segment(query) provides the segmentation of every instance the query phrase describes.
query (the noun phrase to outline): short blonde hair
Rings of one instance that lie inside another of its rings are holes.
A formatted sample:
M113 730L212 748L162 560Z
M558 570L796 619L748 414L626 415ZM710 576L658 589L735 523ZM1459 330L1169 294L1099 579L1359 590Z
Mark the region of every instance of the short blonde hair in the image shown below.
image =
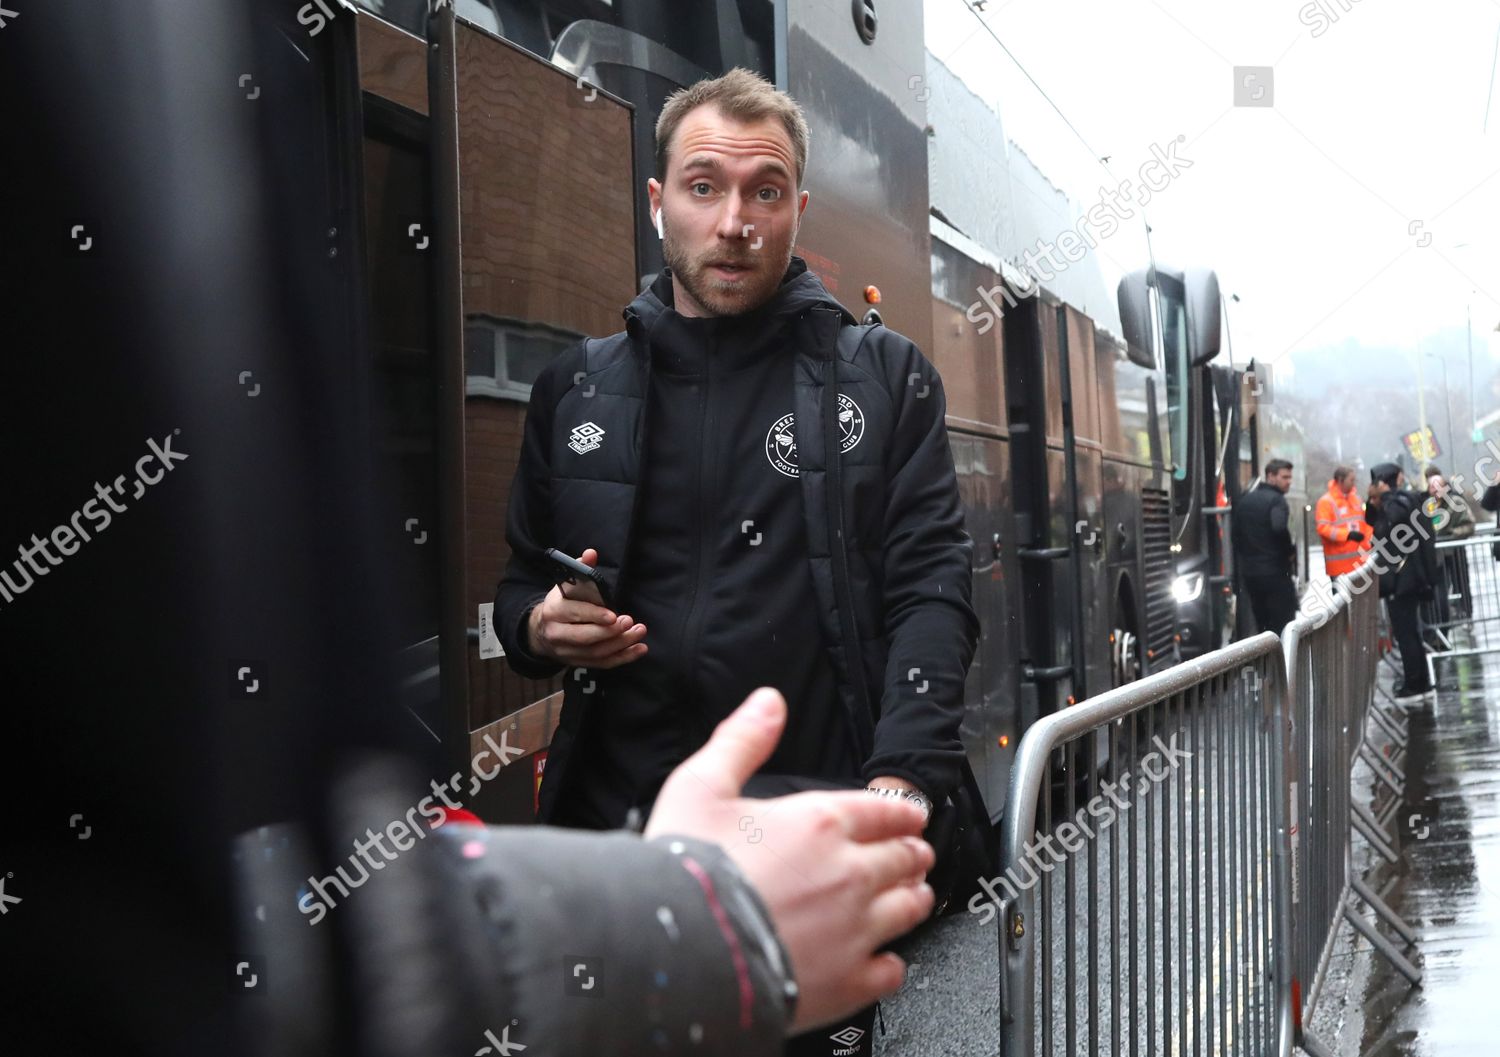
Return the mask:
M768 119L779 119L789 134L796 168L795 177L797 188L801 188L808 155L809 129L802 109L796 101L759 75L743 68L735 68L717 78L701 81L675 92L667 99L656 124L656 175L658 180L665 180L672 140L678 127L689 112L706 105L715 106L726 117L746 122Z

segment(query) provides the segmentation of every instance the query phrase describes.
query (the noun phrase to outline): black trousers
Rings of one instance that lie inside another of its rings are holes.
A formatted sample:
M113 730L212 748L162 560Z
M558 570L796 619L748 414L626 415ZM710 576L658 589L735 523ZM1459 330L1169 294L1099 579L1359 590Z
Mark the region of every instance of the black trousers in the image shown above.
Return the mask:
M1294 583L1289 575L1281 574L1262 575L1258 574L1245 574L1243 578L1244 589L1250 600L1253 614L1260 630L1279 632L1294 619L1297 609L1297 598Z
M1421 633L1419 608L1421 603L1414 597L1392 597L1386 598L1394 639L1401 656L1404 676L1403 685L1407 690L1425 689L1430 685L1426 661L1426 654Z
M835 1024L787 1039L783 1052L784 1057L867 1057L873 1052L873 1032L876 1016L876 1007L872 1005Z

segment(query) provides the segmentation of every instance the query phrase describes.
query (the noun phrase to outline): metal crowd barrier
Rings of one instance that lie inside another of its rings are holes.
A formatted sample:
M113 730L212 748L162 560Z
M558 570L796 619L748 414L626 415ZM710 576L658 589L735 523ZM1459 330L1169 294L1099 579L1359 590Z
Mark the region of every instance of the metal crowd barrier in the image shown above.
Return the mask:
M1287 956L1286 885L1278 879L1288 871L1283 730L1276 717L1285 693L1281 643L1267 632L1045 717L1031 727L1018 746L1002 833L1004 874L989 892L1000 904L1002 1052L1008 1055L1102 1054L1133 1055L1289 1053L1293 1030Z
M1414 985L1422 976L1396 945L1362 916L1357 899L1369 907L1410 948L1418 937L1365 883L1353 860L1352 833L1358 831L1380 859L1394 864L1398 859L1397 842L1385 827L1403 800L1405 777L1399 762L1406 748L1405 713L1390 702L1376 700L1380 648L1378 595L1373 585L1353 596L1343 582L1335 582L1335 606L1300 617L1283 631L1289 725L1287 772L1292 844L1290 885L1293 1004L1300 1046L1314 1057L1331 1057L1331 1051L1310 1029L1340 924L1345 919ZM1384 818L1354 794L1357 761L1364 761L1386 803Z
M1358 830L1380 858L1396 860L1396 843L1385 829L1401 801L1405 711L1376 702L1379 604L1373 588L1354 597L1340 584L1331 605L1301 616L1278 637L1268 632L1085 701L1035 722L1018 746L1002 828L1002 875L984 887L999 909L1001 1052L1009 1057L1067 1055L1290 1055L1295 1044L1318 1057L1329 1051L1308 1029L1340 922L1346 919L1415 984L1420 972L1356 907L1360 899L1409 946L1416 936L1365 884L1353 862L1351 833ZM1377 812L1352 793L1362 760L1388 802Z
M1470 656L1500 651L1500 542L1493 533L1478 533L1465 540L1440 540L1436 545L1440 578L1433 601L1424 604L1421 611L1423 624L1428 633L1428 666L1431 675L1434 661L1449 657Z

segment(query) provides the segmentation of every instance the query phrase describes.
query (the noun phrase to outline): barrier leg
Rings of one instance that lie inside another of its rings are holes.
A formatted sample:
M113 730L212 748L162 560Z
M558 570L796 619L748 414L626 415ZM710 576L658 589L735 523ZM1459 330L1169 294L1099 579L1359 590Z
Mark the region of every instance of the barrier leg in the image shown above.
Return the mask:
M1398 856L1373 818L1368 818L1358 810L1364 806L1356 803L1356 810L1351 817L1353 825L1388 863L1395 865L1398 861Z
M1395 765L1381 758L1369 748L1367 744L1361 743L1359 754L1371 769L1398 797L1404 795L1404 787L1405 777L1403 772ZM1387 773L1387 769L1392 773Z
M1389 832L1392 821L1404 801L1391 796L1386 805L1376 817L1380 828L1382 832Z
M1405 750L1408 745L1408 737L1388 715L1380 707L1371 707L1370 716L1381 729L1399 749Z
M1414 967L1395 946L1381 934L1346 901L1343 910L1344 915L1357 930L1370 941L1373 947L1380 953L1414 986L1421 986L1421 971Z
M1372 890L1360 879L1356 877L1351 880L1351 890L1365 901L1387 925L1400 934L1409 947L1417 945L1418 939L1416 932L1402 919Z

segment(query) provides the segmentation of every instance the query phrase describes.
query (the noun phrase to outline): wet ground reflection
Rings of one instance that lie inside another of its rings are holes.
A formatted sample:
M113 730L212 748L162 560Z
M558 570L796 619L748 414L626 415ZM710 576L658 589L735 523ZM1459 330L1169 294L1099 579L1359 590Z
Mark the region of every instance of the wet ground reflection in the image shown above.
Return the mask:
M1410 715L1407 795L1393 822L1403 844L1403 862L1374 871L1369 881L1419 934L1424 987L1414 990L1347 927L1342 931L1312 1026L1339 1054L1470 1055L1500 1052L1500 656L1456 658L1440 663L1437 700ZM1366 867L1370 861L1356 836L1356 860ZM1365 772L1359 793L1369 796L1374 778Z

